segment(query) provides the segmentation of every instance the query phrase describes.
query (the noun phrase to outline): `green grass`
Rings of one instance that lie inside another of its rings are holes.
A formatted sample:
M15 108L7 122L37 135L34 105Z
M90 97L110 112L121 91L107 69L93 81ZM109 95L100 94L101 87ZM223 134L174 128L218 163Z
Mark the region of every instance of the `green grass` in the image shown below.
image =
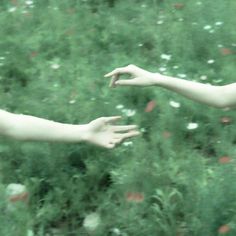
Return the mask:
M6 236L25 236L27 229L32 229L37 236L56 235L52 233L53 229L59 230L63 236L94 235L100 236L119 235L111 231L115 228L120 230L122 236L178 236L216 236L220 227L226 224L230 226L230 230L226 235L236 235L236 226L235 209L236 204L235 139L235 128L234 111L224 111L191 102L173 93L157 88L125 88L109 89L107 80L102 76L114 68L130 64L135 64L151 71L157 71L161 68L165 68L165 74L176 76L186 75L185 79L221 85L235 81L235 54L222 55L222 48L227 48L236 53L236 41L235 18L236 2L232 0L224 1L204 1L182 0L183 6L180 10L175 7L176 2L171 0L117 1L74 0L68 1L51 0L33 1L34 8L27 7L24 0L12 1L4 1L0 4L0 59L0 89L1 108L12 112L28 114L69 123L86 123L99 116L124 115L122 123L134 123L146 130L141 137L134 139L131 146L122 145L116 149L109 151L83 144L74 145L39 143L24 143L1 139L0 148L1 212L0 234ZM15 212L7 213L4 190L7 185L15 182L25 184L30 192L30 200L27 207L21 206ZM87 232L83 225L84 218L92 212L97 212L102 220L94 232ZM141 202L129 202L126 198L128 192L142 193L145 199ZM116 106L120 104L137 112L133 117L126 117ZM151 113L144 112L147 102L155 100L157 105ZM190 122L196 122L200 126L195 130L189 131L185 126ZM218 159L223 156L230 156L232 163L221 164ZM220 122L223 116L232 117L232 123L225 125ZM168 105L170 100L181 103L181 107L177 109ZM171 55L171 61L161 59L162 54ZM172 133L168 139L162 135L165 131ZM51 69L54 64L61 66L57 69ZM214 64L209 64L208 60L214 60ZM201 76L207 76L206 80L201 80ZM210 24L210 29L203 29Z

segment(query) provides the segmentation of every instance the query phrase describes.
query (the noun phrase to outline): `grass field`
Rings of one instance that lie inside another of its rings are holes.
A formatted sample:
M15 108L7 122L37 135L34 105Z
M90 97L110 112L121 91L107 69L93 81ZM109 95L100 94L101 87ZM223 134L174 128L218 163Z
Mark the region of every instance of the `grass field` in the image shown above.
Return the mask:
M218 85L235 82L236 54L236 2L232 0L199 1L185 0L178 2L171 0L99 0L10 0L2 0L0 4L0 94L1 108L16 113L29 114L61 122L84 124L100 116L123 115L122 124L137 124L142 132L140 137L127 141L114 150L107 150L84 144L56 144L13 141L1 138L0 147L0 235L9 236L79 236L83 235L110 236L199 236L236 235L236 135L235 110L219 110L195 103L161 88L136 88L130 87L110 89L108 80L103 75L117 67L135 64L148 70L185 79ZM26 186L29 196L27 203L21 201L12 203L5 197L5 188L12 183L18 183ZM146 112L147 104L155 104L150 112Z

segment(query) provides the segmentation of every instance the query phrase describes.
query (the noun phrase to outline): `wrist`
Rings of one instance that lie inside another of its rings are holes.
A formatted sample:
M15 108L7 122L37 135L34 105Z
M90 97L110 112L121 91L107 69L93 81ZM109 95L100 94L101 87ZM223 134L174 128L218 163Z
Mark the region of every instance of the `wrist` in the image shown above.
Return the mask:
M153 73L152 76L153 85L156 86L160 86L164 83L162 82L165 82L166 78L167 77L163 75L158 73Z

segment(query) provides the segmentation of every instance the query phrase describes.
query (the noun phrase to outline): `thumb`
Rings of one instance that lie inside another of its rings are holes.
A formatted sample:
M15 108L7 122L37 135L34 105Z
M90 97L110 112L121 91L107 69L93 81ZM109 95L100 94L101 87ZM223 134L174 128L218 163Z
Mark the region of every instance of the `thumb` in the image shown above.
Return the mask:
M132 85L137 85L137 83L135 79L134 77L134 79L124 80L119 80L115 81L114 85L116 86L117 85L123 86Z

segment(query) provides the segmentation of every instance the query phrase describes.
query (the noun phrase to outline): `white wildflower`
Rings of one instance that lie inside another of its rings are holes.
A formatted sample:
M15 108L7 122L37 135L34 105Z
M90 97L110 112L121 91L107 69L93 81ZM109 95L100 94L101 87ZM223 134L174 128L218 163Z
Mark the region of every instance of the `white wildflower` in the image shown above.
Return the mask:
M181 78L186 78L187 77L186 74L178 74L177 76Z
M146 4L142 4L141 6L142 8L146 8L148 6Z
M212 29L212 30L209 31L209 33L214 33L216 31Z
M8 13L9 11L11 13L16 11L18 9L16 7L12 7L8 9Z
M26 193L26 186L21 184L12 183L10 184L6 187L6 192L7 196L12 196L24 193L25 191Z
M34 234L32 230L27 230L27 236L34 236Z
M191 123L193 122L187 124L187 129L189 130L193 130L197 128L198 128L198 124L196 123Z
M89 100L94 101L97 99L93 97Z
M116 235L121 235L121 231L117 228L113 228L112 230L111 228L111 232Z
M143 46L143 43L139 43L138 46L141 47Z
M133 142L131 141L126 141L122 143L124 144L123 145L127 147L130 146L134 145L133 144Z
M162 57L160 58L168 61L171 60L172 55L164 54L163 54L159 57Z
M131 117L135 115L136 113L136 111L131 109L123 109L122 111L127 117Z
M207 61L208 64L212 64L216 61L212 59L211 59Z
M203 2L200 1L196 2L196 5L202 5L202 3Z
M158 69L160 70L158 71L162 72L166 71L166 68L164 67L162 67Z
M212 27L211 25L207 25L206 26L205 25L203 29L205 30L209 30L213 28Z
M183 18L179 18L179 19L177 20L181 22L185 20Z
M181 104L172 100L169 102L170 106L172 106L174 108L178 108L182 105Z
M101 222L101 221L100 217L98 213L90 213L90 214L86 216L83 222L83 226L86 230L91 232L92 231L93 231L98 227Z
M0 57L0 60L5 60L5 57Z
M70 99L69 104L73 104L77 101L75 100L71 100Z
M176 65L172 67L174 68L172 69L178 69L180 67Z
M56 63L55 63L51 65L51 68L55 70L59 69L60 67L60 65Z
M33 3L34 2L30 0L26 0L28 1L25 1L26 5L32 5Z
M236 47L236 43L234 43L230 44L234 47Z
M5 64L1 63L0 62L0 66L3 66Z
M116 106L116 109L123 109L124 107L124 105L120 104Z
M222 48L224 46L222 44L218 44L217 46L218 48Z
M163 24L165 22L162 20L158 20L157 23L159 25Z
M205 75L203 75L199 78L202 80L207 80L207 76Z
M220 22L216 22L215 24L216 26L220 26L224 23L222 22L218 21Z
M140 130L142 133L146 132L146 129L145 128L141 128Z

